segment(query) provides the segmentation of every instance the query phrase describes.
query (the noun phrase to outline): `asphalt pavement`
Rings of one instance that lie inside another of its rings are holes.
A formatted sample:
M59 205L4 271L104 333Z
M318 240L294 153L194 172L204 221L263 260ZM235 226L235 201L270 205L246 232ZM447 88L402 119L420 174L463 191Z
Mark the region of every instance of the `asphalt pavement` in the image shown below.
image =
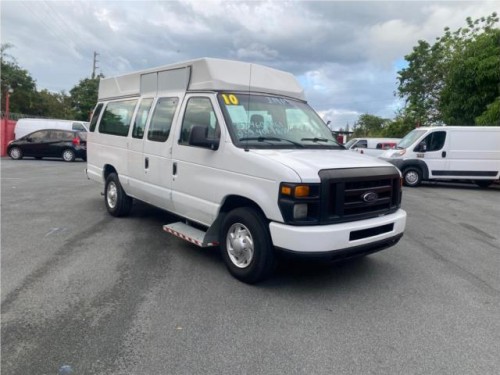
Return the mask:
M177 219L165 212L136 201L130 218L113 218L106 212L100 185L85 178L85 163L27 159L19 161L1 158L1 374L17 375L96 374L408 374L498 374L500 370L500 186L482 190L471 184L426 184L420 188L403 188L403 208L408 212L407 231L398 245L358 260L335 264L282 260L273 278L252 287L230 277L216 248L202 249L163 232L161 226Z

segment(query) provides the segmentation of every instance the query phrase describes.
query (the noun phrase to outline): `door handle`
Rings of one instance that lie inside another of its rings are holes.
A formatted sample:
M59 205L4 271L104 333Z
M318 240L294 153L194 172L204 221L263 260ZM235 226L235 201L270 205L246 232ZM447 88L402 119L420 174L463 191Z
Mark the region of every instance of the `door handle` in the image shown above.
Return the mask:
M174 176L177 175L177 164L175 161L173 164L173 174Z
M145 159L145 169L149 169L149 159L147 156Z
M445 158L447 154L446 151L442 151L442 157Z

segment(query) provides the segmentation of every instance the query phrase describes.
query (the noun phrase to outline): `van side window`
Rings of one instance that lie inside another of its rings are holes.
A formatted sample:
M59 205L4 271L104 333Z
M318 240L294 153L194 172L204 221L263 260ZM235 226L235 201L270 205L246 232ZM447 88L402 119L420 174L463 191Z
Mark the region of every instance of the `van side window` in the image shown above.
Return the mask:
M132 133L132 137L142 139L144 134L146 123L153 100L154 99L143 99L140 105L136 115L133 127Z
M216 115L209 98L190 98L187 104L182 124L181 133L179 144L188 145L191 131L194 125L204 127L206 130L207 138L214 140L220 138L220 130Z
M148 140L160 142L163 142L167 140L169 135L173 119L177 106L178 102L178 98L160 98L157 102L154 111L149 127L148 134Z
M446 137L446 132L444 131L437 131L428 135L425 139L427 149L426 150L427 152L432 151L436 151L441 150L444 145Z
M137 102L136 98L132 100L128 100L112 102L108 103L106 107L100 122L99 129L100 133L122 136L127 136L129 129L132 117Z
M362 140L358 141L354 147L357 148L366 148L368 147L367 142L366 140Z
M94 132L101 112L103 107L103 103L99 103L93 112L92 117L90 124L89 130L92 132Z

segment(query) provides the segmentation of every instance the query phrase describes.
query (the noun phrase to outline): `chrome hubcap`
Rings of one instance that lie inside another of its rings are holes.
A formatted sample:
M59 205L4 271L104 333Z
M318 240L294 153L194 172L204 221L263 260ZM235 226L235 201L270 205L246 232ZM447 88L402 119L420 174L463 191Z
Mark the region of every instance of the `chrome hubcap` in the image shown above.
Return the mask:
M20 157L20 150L16 148L15 148L11 150L11 156L15 159L16 159Z
M412 170L405 175L405 180L406 178L407 183L411 184L415 184L418 180L418 174Z
M251 233L245 225L238 223L234 223L229 229L226 240L226 246L229 257L232 263L239 268L245 268L251 263L254 253L254 242Z
M73 156L72 152L70 151L65 151L63 154L63 159L67 161L71 160Z
M108 205L111 208L115 208L117 203L117 189L116 185L112 180L108 185L106 197Z

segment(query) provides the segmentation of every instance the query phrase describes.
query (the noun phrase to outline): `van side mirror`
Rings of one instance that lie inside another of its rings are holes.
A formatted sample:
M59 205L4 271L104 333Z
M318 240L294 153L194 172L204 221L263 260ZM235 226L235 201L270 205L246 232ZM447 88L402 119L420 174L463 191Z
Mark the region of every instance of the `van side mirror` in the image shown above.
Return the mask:
M207 137L208 129L207 127L198 125L194 125L191 129L189 139L189 145L200 147L208 148L212 150L217 150L219 146L219 139L210 139Z
M422 142L418 145L418 146L416 151L419 152L426 152L427 150L427 146L425 141L424 141Z

